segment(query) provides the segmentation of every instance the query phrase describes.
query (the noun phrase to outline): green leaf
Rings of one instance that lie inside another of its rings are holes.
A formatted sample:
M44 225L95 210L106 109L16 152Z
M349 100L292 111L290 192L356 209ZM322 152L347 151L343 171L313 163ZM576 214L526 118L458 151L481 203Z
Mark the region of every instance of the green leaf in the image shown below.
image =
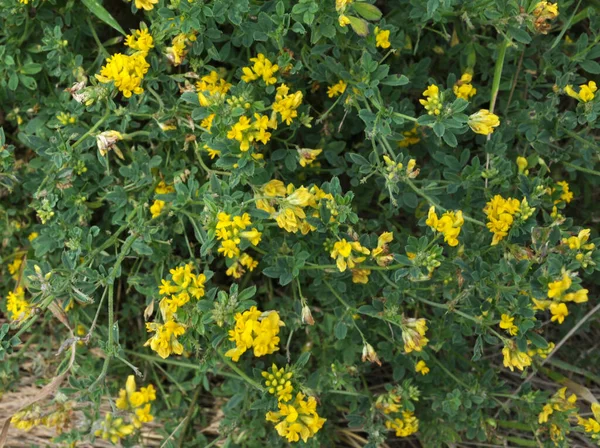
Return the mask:
M341 321L335 325L334 330L334 334L337 339L341 340L345 338L347 333L347 326Z
M360 2L362 3L354 3L354 10L361 16L366 20L375 21L379 20L382 16L382 12L375 6L370 4Z
M525 30L515 27L509 27L508 32L509 35L517 41L523 43L523 44L527 44L531 42L531 36Z
M582 62L581 61L580 65L584 70L592 74L600 74L600 65L598 62L591 60L587 60Z
M364 37L369 34L368 33L368 24L365 20L355 17L351 16L347 16L350 22L351 26L357 35Z
M96 0L82 0L82 3L97 17L102 21L124 35L126 34L119 24L105 8Z
M18 87L19 81L19 80L18 76L16 72L13 72L10 77L8 82L8 86L10 90L14 91Z
M381 81L381 84L385 85L394 86L401 86L405 85L409 83L409 79L407 76L403 75L390 75Z

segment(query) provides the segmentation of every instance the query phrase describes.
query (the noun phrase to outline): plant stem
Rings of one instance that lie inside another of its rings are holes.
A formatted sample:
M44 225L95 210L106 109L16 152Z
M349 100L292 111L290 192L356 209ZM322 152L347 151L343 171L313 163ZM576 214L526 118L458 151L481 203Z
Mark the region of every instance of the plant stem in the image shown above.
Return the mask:
M255 388L264 393L264 388L258 383L247 375L240 369L230 360L226 357L219 351L216 351L221 358L223 362L235 372L236 372L239 377Z
M79 145L89 136L99 128L109 116L111 111L109 107L107 106L105 113L89 130L74 143L74 144L70 147L75 148Z

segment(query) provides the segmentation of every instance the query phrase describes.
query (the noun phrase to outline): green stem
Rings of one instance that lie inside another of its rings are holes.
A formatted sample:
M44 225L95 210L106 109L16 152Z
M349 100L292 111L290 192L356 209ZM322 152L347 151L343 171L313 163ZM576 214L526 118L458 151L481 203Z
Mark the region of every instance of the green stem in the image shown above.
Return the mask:
M192 419L193 414L196 409L196 404L200 396L200 393L203 387L201 382L197 387L185 417L184 418L185 422L182 430L181 431L180 437L178 445L179 448L183 448L186 434Z
M414 122L418 122L418 119L414 117L409 116L398 112L393 112L394 115L400 118L401 118Z
M566 128L562 127L561 126L561 130L570 136L584 144L588 145L594 149L600 152L600 146L599 146L588 140L582 137L576 133Z
M87 23L90 28L93 38L96 43L101 54L107 59L110 55L101 42L89 17L89 15L86 19Z
M506 38L500 45L496 62L492 84L490 103L490 112L493 113L494 111L498 93L502 74L505 59L506 51L510 43Z
M573 164L569 162L562 162L562 164L570 168L589 174L600 176L600 172L598 171L583 167Z
M70 147L75 148L81 144L84 140L98 129L108 118L110 114L110 109L107 104L107 107L105 113L90 129Z
M264 388L257 382L249 377L249 376L235 365L231 360L226 357L219 351L217 351L223 362L230 368L242 379L255 388L264 393Z

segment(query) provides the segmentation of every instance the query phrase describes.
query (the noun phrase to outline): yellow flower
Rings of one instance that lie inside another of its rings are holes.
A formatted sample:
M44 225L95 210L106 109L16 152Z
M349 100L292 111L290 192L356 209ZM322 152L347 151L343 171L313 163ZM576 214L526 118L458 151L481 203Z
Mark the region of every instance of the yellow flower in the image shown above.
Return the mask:
M134 50L136 50L146 54L154 47L153 43L153 39L149 32L145 29L140 30L136 30L130 35L126 35L125 45L126 45Z
M172 39L171 46L166 48L166 55L170 62L175 66L179 66L183 61L187 53L187 44L188 40L190 40L188 35L184 33L180 33Z
M468 101L472 97L476 94L477 90L473 87L471 83L472 79L472 74L467 72L462 75L460 79L453 87L453 91L457 98L461 98Z
M36 239L39 235L37 232L33 232L29 234L28 237L27 237L29 241L32 241Z
M337 97L338 96L344 93L347 87L347 83L343 80L339 80L335 85L328 87L328 89L327 93L329 98Z
M296 148L298 152L299 158L299 162L302 167L306 167L306 166L311 164L315 161L317 157L322 151L322 149Z
M402 411L402 418L395 418L392 420L386 420L386 427L391 430L396 430L396 437L407 437L417 432L419 426L419 422L412 412L408 411Z
M510 316L506 314L502 314L501 316L501 320L499 324L500 328L501 328L507 331L511 336L515 336L518 332L518 328L514 323L514 317L510 317Z
M168 185L165 181L160 181L156 187L155 188L154 192L157 194L166 194L171 193L175 191L174 187L172 185Z
M212 160L221 155L221 151L211 148L207 145L204 145L204 149L207 151L210 158Z
M105 413L105 419L102 423L99 429L95 430L94 435L103 439L111 441L113 444L117 444L121 439L130 435L134 432L134 426L130 424L125 424L123 418L114 418L112 413Z
M120 132L112 130L108 130L101 133L96 136L96 140L97 146L99 151L102 156L106 156L107 152L113 149L119 158L124 159L120 149L116 145L117 142L123 139L123 136Z
M118 53L108 58L100 73L95 75L98 80L102 83L108 83L112 81L121 93L122 92L124 97L128 98L135 94L141 94L145 90L141 87L141 83L150 66L145 59L145 54L140 51L130 56Z
M236 323L235 328L229 331L229 340L236 342L236 347L226 352L225 356L232 358L234 362L238 361L241 355L251 348L253 348L255 357L258 357L273 353L279 349L278 344L281 339L277 336L279 333L279 327L284 325L276 311L269 311L265 316L254 306L243 313L237 313L235 317Z
M338 22L340 26L341 27L345 27L351 23L349 17L343 14L340 14L338 18Z
M595 248L595 244L591 243L590 244L586 244L589 238L591 233L591 229L584 229L579 232L577 236L572 236L568 238L563 238L562 243L568 245L570 250L581 250L579 249L591 250Z
M418 127L416 124L411 130L402 132L404 139L398 142L398 147L407 147L416 144L420 142L420 138L418 132Z
M390 32L389 30L382 30L378 27L376 27L374 31L376 38L376 47L380 47L386 49L390 47L391 45L389 40Z
M419 101L424 107L429 115L440 115L442 106L441 98L440 98L438 85L432 84L423 92L424 99L419 99Z
M578 416L577 417L579 426L582 426L585 432L593 433L597 434L600 433L600 404L596 403L591 403L591 409L593 416L593 418L584 419Z
M559 200L555 201L556 204L562 200L566 203L570 203L572 200L574 196L573 192L570 191L568 182L564 181L559 181L555 184L558 185L561 189L561 194Z
M435 211L435 207L431 206L429 210L428 217L425 223L435 231L443 233L445 242L447 242L449 246L453 247L459 244L458 238L463 224L464 224L464 219L461 211L446 211L439 219Z
M202 128L203 128L210 132L214 118L215 118L216 114L213 113L213 114L208 115L207 117L202 120L200 124Z
M22 263L23 260L20 258L15 258L12 263L9 263L7 267L10 274L12 275L13 279L17 280L18 276Z
M502 351L504 357L503 362L504 366L508 368L512 371L516 368L522 371L526 367L531 365L531 358L527 353L518 351L515 343L511 341L508 341Z
M14 292L9 292L6 299L7 299L6 307L7 311L10 315L12 321L22 321L26 319L30 316L31 312L31 308L29 303L25 299L25 292L22 287L18 287Z
M570 277L567 272L564 272L561 280L555 281L548 284L548 297L552 299L561 299L566 291L571 287L572 281Z
M120 389L118 398L115 403L118 410L131 410L142 406L156 399L156 391L153 385L149 385L138 390L136 384L134 375L129 375L127 379L125 389Z
M156 333L143 345L146 346L150 345L151 349L156 352L161 358L165 359L173 353L180 355L183 353L183 347L177 338L185 333L185 326L176 322L173 320L167 320L164 324L156 323L146 323L146 328L148 332L152 332Z
M357 256L359 257L352 256L352 250L363 255L369 255L370 251L362 246L359 242L348 242L344 239L335 243L331 252L331 258L336 259L336 264L340 272L344 272L348 267L352 269L359 263L363 262L367 258L364 256Z
M429 367L426 365L425 361L421 360L416 364L415 369L415 370L417 373L421 373L423 375L427 375L430 371Z
M353 0L336 0L336 11L339 12L343 12L347 7L347 6L353 2Z
M498 116L490 112L486 109L482 109L476 113L469 116L468 123L473 132L484 135L489 135L493 133L495 128L500 125L500 121Z
M289 402L292 398L293 387L290 380L293 376L293 372L287 370L287 368L279 368L273 363L270 371L264 371L260 374L265 378L265 384L269 393L277 396L279 402Z
M279 411L275 412L268 412L266 415L266 420L276 424L275 429L280 436L286 438L288 442L297 442L301 439L305 442L322 428L326 420L318 415L316 408L317 404L314 397L309 397L307 401L304 394L298 393L294 401L287 404L280 402L278 404Z
M569 314L567 306L563 303L552 303L549 308L552 315L551 321L558 321L559 325L563 323L566 316Z
M242 80L249 83L262 77L262 78L266 85L271 85L276 83L277 79L274 75L279 69L279 65L274 64L261 53L260 53L255 57L249 60L255 64L251 67L243 67L243 73Z
M153 218L157 218L161 213L165 205L165 201L159 200L155 200L151 207L150 206L150 210L152 217Z
M524 157L518 156L516 160L516 163L518 168L518 172L521 174L527 174L526 170L528 166L528 162L526 158Z
M565 88L565 93L581 102L585 103L593 100L595 96L595 92L597 91L597 86L594 81L590 81L586 84L583 84L579 86L580 89L578 93L574 91L573 86L568 84Z
M240 237L247 239L252 245L256 246L260 243L262 235L261 231L260 233L256 228L254 228L249 231L245 231L240 233Z

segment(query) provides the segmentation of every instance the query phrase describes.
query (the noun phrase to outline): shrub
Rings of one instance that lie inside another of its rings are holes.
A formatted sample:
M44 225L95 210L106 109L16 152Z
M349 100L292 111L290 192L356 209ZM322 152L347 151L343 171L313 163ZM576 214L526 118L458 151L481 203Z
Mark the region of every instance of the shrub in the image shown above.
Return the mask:
M0 0L0 178L2 233L0 377L3 390L14 392L33 381L44 388L8 414L0 445L42 427L51 428L55 443L72 446L76 442L174 446L398 446L588 446L600 441L600 408L592 392L599 384L597 349L598 233L598 91L600 22L597 1L438 0L395 2L347 0L105 0Z

